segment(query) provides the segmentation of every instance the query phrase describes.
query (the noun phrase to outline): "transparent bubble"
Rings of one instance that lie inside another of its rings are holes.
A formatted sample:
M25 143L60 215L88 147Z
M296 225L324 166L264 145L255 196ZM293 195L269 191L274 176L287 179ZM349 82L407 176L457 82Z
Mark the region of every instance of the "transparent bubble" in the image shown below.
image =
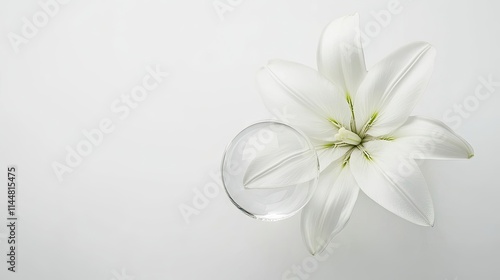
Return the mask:
M227 193L234 204L246 214L254 218L264 220L278 220L287 218L298 212L310 199L316 187L319 174L319 161L314 148L306 136L299 131L285 124L274 121L265 121L251 125L239 133L227 147L222 164L222 179Z

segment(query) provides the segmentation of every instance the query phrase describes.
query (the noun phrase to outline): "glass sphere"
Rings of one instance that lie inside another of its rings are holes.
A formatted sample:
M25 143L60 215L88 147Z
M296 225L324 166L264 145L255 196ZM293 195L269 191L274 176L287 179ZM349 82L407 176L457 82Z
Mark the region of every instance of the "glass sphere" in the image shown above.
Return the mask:
M304 134L291 126L275 121L264 121L252 125L246 128L237 135L228 146L225 152L222 163L222 179L226 192L235 206L246 214L254 218L262 220L278 220L287 218L298 212L310 199L317 185L319 173L319 161L314 148Z

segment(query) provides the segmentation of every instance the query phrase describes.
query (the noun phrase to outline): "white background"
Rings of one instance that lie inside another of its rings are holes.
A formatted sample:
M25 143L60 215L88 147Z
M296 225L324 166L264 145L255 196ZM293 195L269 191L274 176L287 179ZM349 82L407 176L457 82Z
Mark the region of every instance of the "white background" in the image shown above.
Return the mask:
M464 161L426 162L423 167L435 205L436 223L433 228L419 227L396 217L364 196L360 196L348 226L335 240L335 249L327 259L307 268L308 279L500 279L500 190L498 181L500 85L495 86L487 99L474 104L474 93L481 77L500 82L500 35L499 4L494 1L421 1L399 0L399 12L391 15L390 21L377 21L375 14L387 9L390 0L362 1L229 1L231 10L218 15L213 1L75 0L63 5L34 36L18 46L17 54L9 39L11 32L22 36L23 16L33 22L32 16L43 9L37 1L0 0L0 183L6 181L6 165L15 163L19 168L18 216L18 273L7 272L6 211L7 194L6 182L0 190L0 279L105 279L280 279L293 267L312 263L300 235L300 215L275 223L252 220L233 206L222 189L185 220L178 207L193 207L194 194L209 184L220 182L216 174L225 145L248 124L270 117L260 99L255 82L255 72L270 59L281 58L315 67L316 46L322 30L332 19L355 12L360 12L361 27L368 37L365 53L368 68L396 48L412 41L423 40L432 43L438 51L435 68L429 87L414 113L443 120L471 143L475 150L475 158ZM104 118L111 119L115 129L60 182L53 170L53 162L65 163L66 146L74 147L85 138L81 131L95 129ZM112 103L141 83L149 65L158 65L170 75L122 120L110 108ZM454 113L454 107L469 101L467 116ZM293 276L305 280L306 274Z

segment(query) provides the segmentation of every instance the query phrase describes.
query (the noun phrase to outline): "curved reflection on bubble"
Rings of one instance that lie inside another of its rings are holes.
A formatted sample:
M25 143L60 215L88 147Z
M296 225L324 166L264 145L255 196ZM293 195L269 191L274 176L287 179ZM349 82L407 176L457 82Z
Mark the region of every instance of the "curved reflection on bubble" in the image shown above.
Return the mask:
M278 220L287 218L298 212L310 199L316 187L319 174L319 162L314 148L306 136L299 131L285 124L275 121L264 121L252 125L246 128L235 137L226 149L222 163L222 180L226 191L234 205L246 214L254 218L262 220Z

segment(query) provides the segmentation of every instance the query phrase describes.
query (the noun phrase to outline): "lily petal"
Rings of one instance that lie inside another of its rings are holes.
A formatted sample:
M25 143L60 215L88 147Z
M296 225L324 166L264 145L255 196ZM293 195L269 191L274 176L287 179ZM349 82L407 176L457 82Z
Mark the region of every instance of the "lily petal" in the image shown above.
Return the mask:
M302 210L301 223L302 235L310 253L313 254L321 253L328 245L331 240L342 230L348 221L358 196L359 189L350 170L349 164L343 166L341 159L332 164L321 173L317 189L310 201Z
M364 152L358 149L353 151L350 158L351 170L360 188L366 195L385 208L395 214L413 223L424 226L432 226L434 222L434 212L431 197L424 178L418 166L414 160L403 157L397 145L388 141L371 141L363 144Z
M257 79L264 102L270 112L274 114L280 120L294 127L299 129L307 135L316 146L326 144L333 142L333 137L341 126L345 126L349 125L350 119L350 110L340 89L329 81L315 70L300 64L278 60L273 60L265 67L260 70L257 74Z
M354 109L356 118L357 132L365 132L369 129L368 135L379 136L389 133L399 127L405 122L425 88L430 78L434 62L435 54L435 50L430 44L423 42L417 42L405 46L396 51L375 65L367 74L358 90L357 97L354 101Z
M320 164L320 170L321 172L328 167L328 166L344 156L351 148L350 146L342 146L340 147L339 147L320 148L316 150Z
M423 117L411 116L402 127L391 133L389 138L394 138L394 142L400 144L412 158L433 159L466 159L471 158L474 154L473 148L467 141L458 135L444 123L440 121Z
M356 14L343 17L335 20L326 27L322 34L318 48L317 59L318 71L330 80L330 81L344 89L344 93L349 94L352 98L356 93L358 88L366 73L365 61L361 42L359 24L359 16L356 12Z
M247 188L274 188L285 187L310 181L316 179L318 174L319 166L315 151L310 149L303 149L299 150L285 146L276 149L263 155L260 155L251 161L243 177L243 185Z

